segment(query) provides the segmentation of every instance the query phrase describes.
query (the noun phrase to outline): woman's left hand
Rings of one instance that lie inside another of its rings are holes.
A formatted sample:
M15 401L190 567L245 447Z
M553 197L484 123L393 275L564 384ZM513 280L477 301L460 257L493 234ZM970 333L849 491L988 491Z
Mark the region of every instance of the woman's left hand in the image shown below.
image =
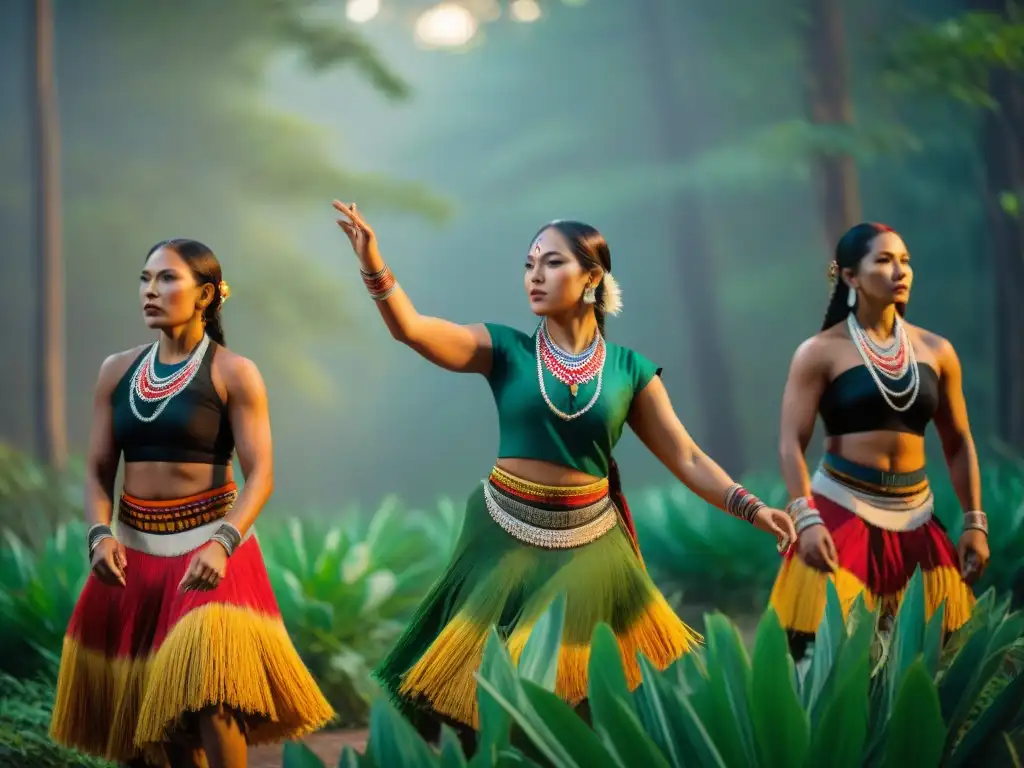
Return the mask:
M760 529L775 535L777 539L777 549L780 554L785 554L792 544L796 542L797 538L793 523L789 515L784 511L764 506L754 516L753 524Z
M961 575L968 584L972 584L978 580L984 572L990 558L990 553L987 533L974 529L970 529L963 532L958 542L958 551L961 568Z
M228 557L227 550L215 540L207 544L198 551L191 560L187 571L179 585L179 590L184 592L192 590L201 591L208 591L214 589L225 576Z

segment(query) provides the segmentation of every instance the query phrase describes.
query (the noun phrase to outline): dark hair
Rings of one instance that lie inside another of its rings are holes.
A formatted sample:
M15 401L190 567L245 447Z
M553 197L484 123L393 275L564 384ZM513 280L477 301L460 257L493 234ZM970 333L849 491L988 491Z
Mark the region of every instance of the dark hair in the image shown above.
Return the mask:
M199 241L183 238L177 238L159 242L149 249L146 256L147 260L155 251L165 248L172 251L185 261L198 284L211 284L214 289L214 298L204 311L205 331L210 338L222 346L226 346L221 314L223 300L220 289L222 279L222 268L217 258L210 248Z
M567 241L573 254L582 268L588 271L600 267L606 274L611 272L611 258L609 246L603 235L595 228L582 222L567 220L554 220L540 229L534 239L548 229L553 229L559 232ZM596 289L595 313L599 329L605 335L605 317L604 306L605 286L603 280Z
M540 228L533 240L548 229L555 229L566 239L573 254L582 268L588 271L600 267L606 275L612 270L610 249L604 236L595 228L582 222L569 220L555 220ZM638 557L640 556L635 527L627 500L623 492L620 472L615 459L609 456L609 492L620 512ZM596 289L595 315L601 334L605 337L605 285L603 279Z
M881 234L896 231L887 225L875 222L864 222L851 227L839 240L836 247L831 277L833 281L832 291L821 329L823 331L846 319L851 310L848 304L850 287L842 277L842 270L849 269L856 272L862 259L870 252L873 241ZM900 301L896 307L901 316L905 314L906 304Z

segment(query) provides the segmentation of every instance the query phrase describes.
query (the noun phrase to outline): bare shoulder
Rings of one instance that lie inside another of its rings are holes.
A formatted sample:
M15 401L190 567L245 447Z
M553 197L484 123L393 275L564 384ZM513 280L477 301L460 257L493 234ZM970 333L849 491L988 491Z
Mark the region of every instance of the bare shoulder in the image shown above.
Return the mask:
M940 360L949 355L955 355L955 351L952 344L944 337L938 334L918 326L913 325L905 322L904 324L911 338L912 342L925 347Z
M106 356L101 364L98 375L97 390L113 390L140 354L150 346L148 344L144 344Z
M219 378L223 382L229 393L243 393L256 394L266 391L262 376L257 366L252 360L225 347L219 345L213 363L213 371L215 378Z
M792 369L806 372L819 371L825 372L828 368L831 355L837 341L844 337L833 327L804 340L795 350L792 360Z

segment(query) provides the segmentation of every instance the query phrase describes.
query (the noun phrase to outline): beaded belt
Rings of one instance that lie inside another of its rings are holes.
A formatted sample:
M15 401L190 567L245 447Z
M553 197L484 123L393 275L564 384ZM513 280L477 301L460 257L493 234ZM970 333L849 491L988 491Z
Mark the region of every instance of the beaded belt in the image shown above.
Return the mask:
M811 487L813 493L828 499L853 513L871 525L885 530L896 531L913 530L928 522L932 517L934 509L934 497L926 480L917 486L896 491L847 478L830 471L824 461L812 478Z
M522 542L546 549L563 549L579 547L593 542L615 527L618 522L618 512L608 493L607 479L582 487L560 487L539 485L515 477L495 467L484 487L485 504L492 519L507 533Z
M237 499L238 493L234 482L200 494L178 499L158 501L143 500L124 494L120 498L116 537L129 548L161 556L173 556L192 550L206 543L218 527L218 522L225 517Z

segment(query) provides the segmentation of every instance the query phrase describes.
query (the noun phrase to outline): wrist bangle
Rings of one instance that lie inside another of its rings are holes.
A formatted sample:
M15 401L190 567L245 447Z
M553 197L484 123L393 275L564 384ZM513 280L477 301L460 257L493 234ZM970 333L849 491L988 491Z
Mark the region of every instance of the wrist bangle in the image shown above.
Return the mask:
M964 513L963 530L978 530L988 535L989 530L987 516L983 511L975 510Z
M766 506L762 501L737 483L729 487L725 496L725 510L731 515L747 522L752 523L760 509Z
M221 544L226 550L228 557L232 556L234 552L242 542L242 536L239 530L232 524L224 522L211 537L209 541L215 541Z
M794 527L795 531L798 536L805 530L816 525L824 525L823 519L816 513L811 513L813 514L806 515L794 522Z
M817 514L815 502L812 497L805 496L795 498L789 502L785 510L788 515L795 521L800 518L809 513Z
M382 301L386 299L393 293L397 286L397 283L386 263L381 269L374 273L370 273L360 270L363 281L372 299L376 301Z
M115 538L111 529L108 525L102 524L95 524L88 529L86 538L89 557L91 559L95 549L102 540L109 538Z

